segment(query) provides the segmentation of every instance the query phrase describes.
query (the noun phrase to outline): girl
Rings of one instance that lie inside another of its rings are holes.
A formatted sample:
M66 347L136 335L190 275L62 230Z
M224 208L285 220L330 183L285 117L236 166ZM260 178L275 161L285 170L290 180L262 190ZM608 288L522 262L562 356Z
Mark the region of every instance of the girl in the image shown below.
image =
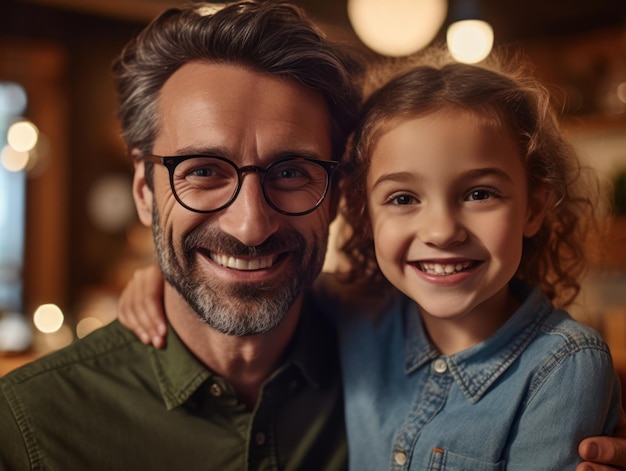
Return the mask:
M545 89L521 68L507 71L501 66L440 63L414 66L387 82L367 100L347 158L344 215L350 231L342 248L351 264L342 277L352 283L349 290L327 279L320 282L318 297L327 312L335 312L340 336L351 469L358 470L486 470L573 469L580 460L572 445L589 435L609 434L618 420L620 391L608 348L597 333L571 319L561 308L570 304L580 289L579 281L587 264L583 237L596 221L594 211L601 201L592 193L596 182L561 136ZM120 312L127 326L144 322L126 316L141 316L139 307L125 307ZM127 289L124 303L133 299L132 289ZM374 308L378 300L385 299L383 310Z

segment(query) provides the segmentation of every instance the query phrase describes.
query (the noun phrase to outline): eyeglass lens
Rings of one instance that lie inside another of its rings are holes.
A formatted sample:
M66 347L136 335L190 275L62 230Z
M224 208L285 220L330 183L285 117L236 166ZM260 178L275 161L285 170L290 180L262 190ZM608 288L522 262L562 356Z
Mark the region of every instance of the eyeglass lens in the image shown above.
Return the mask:
M177 165L172 176L174 189L179 199L187 206L198 211L212 211L227 205L239 189L239 175L235 166L227 161L210 157L195 157L184 160ZM268 167L262 180L264 194L270 204L281 211L295 214L308 211L316 207L325 194L328 184L328 175L326 169L317 163L305 160L294 159L275 163Z

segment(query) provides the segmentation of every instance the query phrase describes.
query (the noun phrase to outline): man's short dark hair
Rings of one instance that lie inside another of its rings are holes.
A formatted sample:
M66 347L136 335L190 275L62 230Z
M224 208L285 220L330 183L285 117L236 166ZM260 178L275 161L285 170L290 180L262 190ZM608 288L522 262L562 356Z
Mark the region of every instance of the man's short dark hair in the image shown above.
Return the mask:
M130 151L137 148L140 152L151 153L158 129L157 99L162 86L173 73L186 63L196 61L241 65L252 70L294 80L309 88L320 92L324 97L331 115L333 158L339 159L344 152L346 141L356 122L360 100L360 92L355 80L362 73L361 63L346 49L327 40L298 7L279 1L243 1L228 5L213 14L207 11L216 4L196 3L166 10L126 46L113 68L119 100L119 116L123 136Z

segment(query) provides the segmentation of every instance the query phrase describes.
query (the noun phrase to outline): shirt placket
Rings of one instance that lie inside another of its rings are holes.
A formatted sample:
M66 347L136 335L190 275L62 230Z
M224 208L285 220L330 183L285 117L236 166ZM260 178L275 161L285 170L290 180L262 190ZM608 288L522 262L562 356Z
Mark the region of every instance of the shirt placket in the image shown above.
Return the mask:
M286 400L284 388L284 381L276 378L265 386L262 391L262 395L258 405L253 415L248 436L248 469L256 471L278 471L280 467L278 448L278 443L276 435L275 412L282 402Z
M396 436L393 444L390 468L391 471L409 470L411 464L413 451L416 441L424 426L430 422L439 412L444 407L450 388L453 379L448 370L448 365L445 357L438 357L429 364L430 372L425 377L425 381L417 389L409 413L400 431Z

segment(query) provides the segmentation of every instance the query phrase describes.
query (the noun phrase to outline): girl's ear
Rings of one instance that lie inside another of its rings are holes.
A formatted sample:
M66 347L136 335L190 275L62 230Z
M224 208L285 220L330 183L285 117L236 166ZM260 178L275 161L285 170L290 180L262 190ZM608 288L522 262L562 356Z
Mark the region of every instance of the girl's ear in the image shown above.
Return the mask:
M154 198L152 190L148 187L145 176L145 162L136 158L134 158L134 174L132 192L140 221L146 226L151 227L152 223L152 209L154 202ZM133 157L137 157L133 151Z
M528 205L523 235L528 238L534 236L540 229L545 217L552 196L551 191L544 187L539 187L530 194L528 200Z

